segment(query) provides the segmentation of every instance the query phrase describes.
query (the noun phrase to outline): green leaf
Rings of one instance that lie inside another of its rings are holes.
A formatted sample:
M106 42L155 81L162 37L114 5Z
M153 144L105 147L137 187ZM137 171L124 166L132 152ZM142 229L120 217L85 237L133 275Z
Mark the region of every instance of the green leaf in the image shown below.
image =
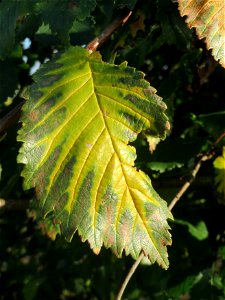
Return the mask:
M41 3L37 6L37 10L42 16L45 24L49 24L51 29L53 33L57 33L59 37L64 43L68 43L69 39L69 31L73 24L74 20L82 21L89 17L91 12L96 6L96 0L88 0L84 1L80 0L75 1L67 0L52 0L47 3L45 2Z
M214 161L213 164L216 172L215 181L217 188L217 190L221 196L223 200L223 204L225 200L225 147L223 147L223 152L222 156L217 157Z
M198 154L201 149L201 143L196 142L188 142L180 138L173 138L169 137L165 142L158 144L156 149L154 153L150 157L149 161L146 166L152 170L157 171L161 173L172 170L176 168L181 168L191 160L194 156ZM176 150L179 149L179 151Z
M32 6L32 2L28 5L26 1L11 1L5 0L0 3L0 58L3 58L8 55L11 51L14 45L15 33L16 23L18 18L23 16L27 13L28 9L28 6L30 10Z
M121 8L126 6L130 9L133 9L137 1L138 0L116 0L115 3L115 5L121 7Z
M170 45L174 44L180 49L182 49L190 46L192 38L192 35L190 31L187 27L185 23L180 17L179 13L177 9L174 9L174 4L172 1L168 0L163 0L165 1L157 1L158 11L157 18L158 20L161 24L162 31L162 35L164 39L164 41Z
M25 164L22 174L25 178L23 186L27 189L35 187L41 214L46 217L51 211L54 215L54 223L61 223L61 231L70 241L77 230L83 241L88 240L95 253L99 253L103 243L107 248L111 247L116 255L121 256L123 252L137 258L142 250L147 254L152 264L155 260L164 268L168 268L168 262L166 246L171 244L171 238L168 229L167 218L173 218L166 204L153 189L149 177L134 167L136 156L135 148L127 144L136 139L138 134L143 130L150 128L153 136L164 137L169 124L164 113L165 105L155 93L154 89L143 78L144 74L129 67L124 63L119 66L103 62L99 53L90 54L87 50L80 47L71 47L64 54L44 65L37 73L34 78L36 82L28 90L27 101L23 107L22 128L19 132L18 140L23 142L18 158L19 162Z
M195 226L188 222L183 220L180 220L176 219L175 221L177 224L186 225L188 228L189 233L194 237L199 240L203 240L207 238L208 236L208 231L204 221L199 221Z
M185 280L173 287L168 290L168 295L171 297L178 298L186 293L190 292L190 291L193 287L195 285L202 279L203 275L204 274L200 273L197 275L191 275L186 277Z
M198 1L194 0L178 0L180 12L181 16L187 16L187 23L190 28L195 27L199 38L201 39L204 38L206 39L206 44L208 49L212 49L212 54L216 60L218 60L223 67L225 67L225 25L224 21L225 13L225 1L211 0Z

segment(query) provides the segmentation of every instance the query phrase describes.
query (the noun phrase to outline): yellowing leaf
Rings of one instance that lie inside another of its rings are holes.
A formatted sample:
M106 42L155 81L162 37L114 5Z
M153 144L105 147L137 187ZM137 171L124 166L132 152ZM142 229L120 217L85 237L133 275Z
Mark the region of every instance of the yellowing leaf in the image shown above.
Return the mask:
M108 248L110 247L116 255L121 256L123 252L137 258L142 250L149 258L152 263L156 261L164 268L168 267L166 246L171 244L171 238L168 229L167 219L172 217L165 203L154 190L148 176L134 167L136 156L135 148L127 144L135 140L142 130L150 129L153 136L163 137L168 126L167 118L164 113L165 106L148 82L143 79L143 73L135 71L124 63L120 66L104 63L99 53L90 54L87 50L79 47L71 47L67 52L43 66L34 77L36 82L29 89L26 102L23 108L22 128L19 132L18 140L23 142L18 158L19 162L25 164L22 174L25 178L24 183L25 188L35 187L40 212L46 217L52 211L54 224L61 224L61 231L70 241L77 230L83 241L88 240L95 253L99 252L103 244Z
M224 203L225 199L225 147L223 147L223 152L222 156L217 157L214 161L214 166L216 173L215 182L217 186L217 190L222 197Z
M181 16L187 16L187 23L190 28L195 27L198 35L200 39L205 38L206 40L206 44L208 49L212 49L212 54L216 60L218 60L223 67L225 67L225 0L178 0L180 12Z

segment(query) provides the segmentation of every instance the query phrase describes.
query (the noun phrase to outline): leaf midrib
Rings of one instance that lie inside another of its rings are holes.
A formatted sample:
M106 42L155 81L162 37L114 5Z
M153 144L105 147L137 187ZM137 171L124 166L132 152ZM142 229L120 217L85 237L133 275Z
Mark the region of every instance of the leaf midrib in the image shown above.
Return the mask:
M89 61L90 76L92 81L92 82L94 90L94 95L95 93L97 103L100 109L101 114L104 121L105 127L111 140L112 145L114 152L115 152L120 163L122 173L126 183L126 187L124 191L125 192L127 189L132 200L133 198L131 194L130 187L129 187L123 166L123 164L117 151L116 150L117 146L116 148L114 141L109 133L110 132L107 122L103 113L102 112L104 111L101 106L100 101L98 101L97 93L95 90L95 86L93 78L94 78L91 66ZM142 222L147 233L151 238L152 243L154 246L157 252L160 256L166 267L166 265L167 265L165 260L164 259L161 255L160 252L157 247L154 239L151 232L149 232L148 228L145 221L143 220L139 211L136 205L134 200L132 201L136 210L136 215L138 215ZM116 221L115 220L116 228L116 238L117 236L118 228L118 220L120 213L120 212L122 205L122 201L123 197L122 196L120 207L118 211ZM96 213L94 210L94 220L96 217ZM117 242L117 238L116 239L116 245L118 244ZM103 95L106 97L108 96ZM96 198L95 201L96 203ZM95 231L94 234L95 236Z

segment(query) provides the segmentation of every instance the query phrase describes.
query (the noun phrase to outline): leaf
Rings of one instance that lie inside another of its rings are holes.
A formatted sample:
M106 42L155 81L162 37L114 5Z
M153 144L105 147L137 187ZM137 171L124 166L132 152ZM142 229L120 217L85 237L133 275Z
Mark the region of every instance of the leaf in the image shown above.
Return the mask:
M48 3L44 2L40 2L39 7L37 10L42 16L45 24L49 24L51 29L53 33L57 33L59 37L64 43L68 43L69 39L69 31L73 24L74 20L82 21L89 17L91 12L96 6L96 0L88 0L84 1L80 0L72 1L74 0L52 0Z
M179 9L181 16L187 16L186 22L190 28L195 27L199 38L201 39L204 38L206 39L206 44L208 49L212 49L212 54L216 60L218 60L223 67L225 67L225 24L224 20L225 16L225 2L216 0L178 0L179 5Z
M87 50L80 47L71 47L67 52L43 66L34 77L36 83L29 88L26 102L23 108L23 126L19 133L18 140L23 142L18 158L19 162L25 164L23 172L25 189L35 187L40 211L44 217L53 211L55 224L60 223L62 232L70 241L77 230L83 241L88 240L95 253L99 253L103 243L107 248L111 247L116 255L121 256L123 252L137 258L142 250L147 254L152 264L155 260L164 268L168 267L166 246L171 244L171 240L166 219L172 216L165 203L153 189L149 177L134 167L136 156L135 148L127 144L133 141L141 131L151 127L152 135L163 138L169 123L164 113L165 106L148 82L143 79L143 73L129 67L124 63L118 66L102 62L100 54L96 53L90 54Z
M225 147L223 147L223 152L222 156L217 157L214 161L213 164L216 172L215 181L217 188L217 190L221 196L222 200L223 198L223 204L225 200Z
M156 150L151 155L148 164L147 162L147 167L152 170L157 171L161 173L172 170L176 168L180 168L188 164L193 157L198 154L201 149L202 142L201 140L195 141L190 142L180 138L174 138L170 137L164 142L158 144ZM179 149L179 151L176 150Z
M201 281L202 277L203 277L202 273L200 273L196 275L190 275L185 278L182 282L171 288L169 288L168 293L169 296L172 297L181 299L181 297L180 296L184 295L186 293L190 292L190 291L194 286L195 285L200 281Z
M157 146L160 141L160 138L158 137L153 137L147 134L146 135L146 139L148 143L149 147L149 150L152 155L155 150Z
M189 233L194 237L199 240L203 240L207 238L208 236L208 231L204 221L199 221L195 226L188 222L184 220L180 220L176 219L175 221L177 224L186 225L188 228Z
M7 56L11 51L14 45L15 33L16 23L18 18L24 16L28 9L26 1L9 1L5 0L0 3L0 58L3 58ZM32 6L31 3L30 6Z
M130 9L132 10L134 7L137 1L138 0L116 0L115 3L115 5L120 7L122 8L126 6Z
M169 44L170 45L174 44L180 49L187 49L187 47L190 51L190 46L192 42L192 35L190 31L187 27L185 23L180 17L179 13L177 9L174 9L174 4L172 1L168 0L163 0L165 1L157 1L158 10L157 17L158 20L161 25L162 32L162 36L165 42Z

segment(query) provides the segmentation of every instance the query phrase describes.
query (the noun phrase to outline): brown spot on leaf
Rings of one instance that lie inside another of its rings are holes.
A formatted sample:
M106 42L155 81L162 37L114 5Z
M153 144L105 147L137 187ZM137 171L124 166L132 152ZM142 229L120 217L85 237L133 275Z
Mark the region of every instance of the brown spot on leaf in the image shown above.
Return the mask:
M169 131L171 127L169 121L167 121L165 125L165 130L168 130Z
M163 247L164 247L168 244L164 241L166 240L162 240L160 241Z
M28 117L29 119L36 122L37 121L39 117L37 112L33 111L28 115Z
M61 221L55 218L53 220L53 225L56 225L61 224Z

